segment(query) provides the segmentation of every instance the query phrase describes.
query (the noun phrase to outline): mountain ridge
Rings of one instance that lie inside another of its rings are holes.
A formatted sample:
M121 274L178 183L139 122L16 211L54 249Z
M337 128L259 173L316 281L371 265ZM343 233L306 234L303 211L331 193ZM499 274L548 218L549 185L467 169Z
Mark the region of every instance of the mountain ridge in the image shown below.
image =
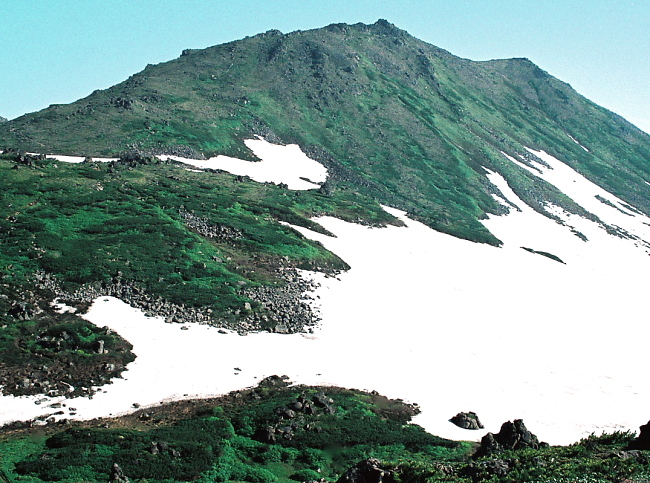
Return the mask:
M497 245L501 242L483 228L480 219L505 211L491 196L499 192L487 179L484 168L501 173L528 204L545 214L541 201L548 200L577 215L585 213L548 185L509 163L500 153L528 156L523 147L546 150L645 213L650 213L648 194L650 137L632 125L587 100L525 58L472 62L419 40L382 19L371 25L333 24L324 28L283 34L275 30L201 50L187 50L177 59L145 68L122 83L66 106L55 106L1 125L0 143L19 149L83 155L113 155L130 150L197 157L222 154L255 160L242 140L259 135L273 142L297 144L331 170L330 188L358 191L404 211L433 228L463 238Z

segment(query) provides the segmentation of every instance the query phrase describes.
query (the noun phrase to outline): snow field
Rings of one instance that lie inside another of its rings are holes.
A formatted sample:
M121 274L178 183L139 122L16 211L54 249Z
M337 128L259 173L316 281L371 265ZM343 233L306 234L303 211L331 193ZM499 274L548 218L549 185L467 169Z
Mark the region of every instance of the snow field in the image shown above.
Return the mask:
M504 421L523 418L529 429L550 444L568 444L593 432L636 429L650 419L650 384L645 376L644 338L649 320L643 276L648 272L650 259L641 243L611 236L596 223L566 213L558 207L547 207L590 238L585 243L568 229L534 211L515 195L501 176L492 172L489 179L521 210L483 222L505 244L500 248L474 243L436 232L392 209L385 208L405 221L406 227L369 228L332 218L317 219L336 239L296 227L302 234L319 241L351 265L351 270L334 279L304 271L322 285L316 291L322 322L313 335L248 334L220 334L216 328L192 325L186 331L108 297L97 298L86 317L96 325L110 327L132 343L137 358L123 375L90 399L78 398L65 403L77 409L75 418L90 418L133 411L133 403L150 406L163 400L222 394L251 385L271 374L288 375L295 383L328 384L371 390L419 404L423 412L415 420L433 434L454 439L479 439L488 431L497 432ZM595 191L576 172L564 169L560 161L544 158L553 170L540 167L541 173L586 208ZM39 398L1 397L0 423L55 412L46 406L58 400L34 404ZM649 239L643 229L644 216L623 214L596 200L589 210L603 219ZM459 411L476 411L486 428L480 431L464 431L447 421ZM555 254L567 264L522 250L522 246Z

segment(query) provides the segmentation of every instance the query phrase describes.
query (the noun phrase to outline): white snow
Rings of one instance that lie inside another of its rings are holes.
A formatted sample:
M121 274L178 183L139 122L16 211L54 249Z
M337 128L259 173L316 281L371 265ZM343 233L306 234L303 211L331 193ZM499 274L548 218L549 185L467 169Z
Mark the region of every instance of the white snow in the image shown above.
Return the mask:
M287 184L289 189L296 190L307 190L317 188L326 180L327 170L324 166L306 156L302 151L299 146L294 144L282 145L273 144L263 139L259 138L244 141L246 145L262 161L252 162L221 155L205 160L198 160L174 156L163 155L158 157L163 160L171 159L203 169L220 169L236 175L248 176L252 179L259 182L272 182L278 184L282 183Z
M221 155L205 160L200 160L168 155L158 155L161 160L172 159L199 168L198 170L187 169L196 172L206 169L219 169L236 175L247 176L256 181L261 182L284 183L292 190L306 190L318 188L327 179L327 170L323 165L305 155L297 144L283 145L273 144L259 137L243 141L261 161L253 162ZM80 156L56 155L45 155L49 159L54 159L62 162L77 163L82 163L86 157ZM119 158L99 158L93 157L93 161L104 162L115 161Z
M598 216L600 220L614 227L618 227L643 240L650 241L650 218L629 209L624 202L587 179L568 165L545 152L525 148L551 168L545 166L541 163L535 163L535 168L531 168L513 157L503 154L510 160L536 176L540 177L556 187L587 211ZM576 223L584 227L587 220L575 216L566 218L569 226L577 228ZM610 206L599 200L596 196L603 198L616 207ZM556 213L558 208L548 205L547 210Z
M85 160L85 156L75 156L63 155L47 154L45 158L55 160L62 162L74 163L75 164L81 163ZM98 162L106 162L117 161L118 158L94 157L92 157L93 161ZM39 153L26 153L35 156Z
M649 320L645 276L650 270L650 258L641 244L611 236L597 224L550 206L546 207L588 236L589 242L582 241L567 228L531 209L512 191L502 177L492 172L489 177L506 199L522 209L500 217L493 216L483 222L504 243L502 249L474 243L436 232L387 208L406 222L406 227L369 228L332 218L317 219L335 238L296 228L307 236L319 241L350 264L352 268L335 279L308 273L322 285L316 292L323 321L313 335L248 334L221 334L211 327L191 325L187 331L144 314L109 296L97 299L86 317L95 324L112 328L132 343L137 358L123 375L91 399L77 398L66 403L77 409L75 418L90 418L134 410L132 404L150 405L166 399L214 395L255 384L266 375L287 374L295 383L330 384L378 391L384 395L418 403L423 411L415 420L434 434L455 439L479 439L488 431L497 432L504 421L522 417L530 430L551 444L569 444L590 433L623 429L636 430L650 419L650 384L647 380L645 342ZM539 167L543 176L607 222L615 223L639 234L646 217L625 215L597 201L589 205L596 190L589 182L543 152L534 153L554 168ZM20 398L0 397L0 423L55 412L49 405L57 400L34 404L43 397ZM457 428L447 420L460 411L476 411L487 428L474 432ZM556 254L565 264L522 250L521 246ZM619 201L607 193L602 196L613 202Z
M588 150L585 146L581 145L579 141L578 141L570 135L568 133L567 135L572 141L580 146L584 151L589 152L589 148Z

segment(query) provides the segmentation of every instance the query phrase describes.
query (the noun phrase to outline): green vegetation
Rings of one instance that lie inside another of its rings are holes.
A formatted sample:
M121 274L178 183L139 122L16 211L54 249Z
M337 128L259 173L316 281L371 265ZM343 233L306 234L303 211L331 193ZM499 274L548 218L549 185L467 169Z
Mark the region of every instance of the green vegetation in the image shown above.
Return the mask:
M69 105L57 105L0 125L0 144L20 149L84 155L117 155L135 146L142 151L192 154L225 154L252 159L242 140L259 134L274 142L297 143L331 170L330 186L358 192L404 210L435 229L477 242L500 243L478 220L504 210L490 195L497 190L486 178L485 167L504 176L517 195L547 217L541 201L549 201L572 213L586 213L554 188L507 160L502 154L529 156L524 146L549 152L641 211L650 214L649 179L650 137L619 117L597 106L524 58L473 63L418 40L383 20L373 25L336 25L284 35L275 31L202 50L187 50L179 59L149 67L120 84Z
M476 483L483 482L516 483L567 483L571 482L598 483L612 483L616 482L643 483L650 479L650 451L629 450L635 434L618 432L599 436L593 435L574 444L564 447L559 446L503 452L496 457L486 457L470 462L454 463L442 465L436 462L409 462L396 465L396 471L402 475L402 480L413 483L454 482Z
M358 461L373 458L400 483L424 483L447 482L469 483L646 482L650 476L650 451L639 449L634 433L620 432L589 437L569 446L542 446L538 449L509 450L481 458L472 457L478 446L474 443L448 441L429 434L408 420L418 411L413 406L372 393L344 389L301 386L287 387L281 378L270 377L256 388L237 392L217 399L170 403L114 419L53 425L38 429L12 430L0 438L0 480L14 482L107 482L115 463L132 482L167 483L184 481L213 482L279 482L324 480L335 481Z
M544 251L539 251L526 247L520 247L523 249L531 253L532 253L544 256L555 261L565 264L565 262L555 255Z
M334 479L359 460L370 456L394 460L406 458L410 461L424 461L433 457L443 460L459 460L467 457L471 445L446 440L430 435L420 427L407 423L415 409L401 402L362 392L336 388L288 387L268 384L208 402L176 403L103 423L75 423L66 429L48 428L45 436L36 437L27 430L0 439L1 468L7 480L16 482L67 481L108 481L112 466L115 462L132 481L162 482L185 481L217 482L222 481L273 482L303 481L306 477ZM264 441L259 434L271 424L283 429L275 442ZM287 413L287 406L301 400L312 410ZM320 397L332 402L319 406L316 402Z
M274 259L285 257L295 266L325 270L346 269L345 263L318 244L307 239L294 230L278 223L282 221L323 232L322 228L308 218L320 214L336 214L342 218L380 224L394 219L372 201L343 192L327 196L316 192L291 192L275 186L247 181L223 173L193 173L171 163L117 170L102 163L70 164L42 161L30 168L17 165L5 156L0 162L0 187L5 201L0 218L5 238L0 248L0 264L6 271L4 280L19 283L30 282L35 272L42 271L54 275L64 290L73 291L86 283L109 283L119 277L134 282L150 293L187 306L211 307L222 317L232 307L241 307L246 299L237 294L236 286L239 281L252 284L268 282L262 270ZM209 225L229 229L223 237L202 237L184 217L185 212ZM237 266L256 258L260 269L244 273Z
M209 312L212 323L237 327L240 311L250 304L247 313L264 313L264 307L243 295L239 287L280 286L285 283L275 271L281 265L331 272L347 268L345 262L280 221L324 232L310 217L329 213L351 221L361 220L371 224L384 224L395 220L370 199L339 189L325 195L317 191L291 192L271 184L260 184L223 173L195 173L173 163L163 163L153 159L108 164L102 163L73 164L31 159L23 165L18 155L0 155L0 189L4 200L0 208L0 228L4 234L0 249L0 309L0 323L4 326L0 340L0 381L10 393L47 392L47 387L21 382L46 361L48 372L59 374L56 385L71 384L79 390L92 380L102 384L101 367L115 366L119 370L133 358L126 343L114 334L107 334L75 315L55 313L48 305L61 294L74 298L85 290L98 295L107 293L108 287L126 287L140 296ZM97 353L100 338L109 354ZM64 375L69 364L80 369ZM204 233L206 227L215 229L215 236Z

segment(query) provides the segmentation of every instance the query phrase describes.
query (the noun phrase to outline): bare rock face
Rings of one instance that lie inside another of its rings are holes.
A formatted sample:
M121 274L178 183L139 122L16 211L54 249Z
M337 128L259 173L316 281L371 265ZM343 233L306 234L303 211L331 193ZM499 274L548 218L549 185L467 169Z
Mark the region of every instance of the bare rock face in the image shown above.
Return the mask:
M378 460L374 458L370 458L360 462L345 473L336 483L394 483L396 480L393 470L382 467L382 463Z
M527 448L532 448L536 449L547 444L545 443L540 443L537 437L526 428L522 419L513 421L504 422L498 434L488 433L482 438L480 447L474 457L478 457L490 455L508 450L517 450Z
M456 415L450 419L450 422L461 428L470 430L474 430L483 429L484 427L480 421L476 413L472 412L461 412Z

